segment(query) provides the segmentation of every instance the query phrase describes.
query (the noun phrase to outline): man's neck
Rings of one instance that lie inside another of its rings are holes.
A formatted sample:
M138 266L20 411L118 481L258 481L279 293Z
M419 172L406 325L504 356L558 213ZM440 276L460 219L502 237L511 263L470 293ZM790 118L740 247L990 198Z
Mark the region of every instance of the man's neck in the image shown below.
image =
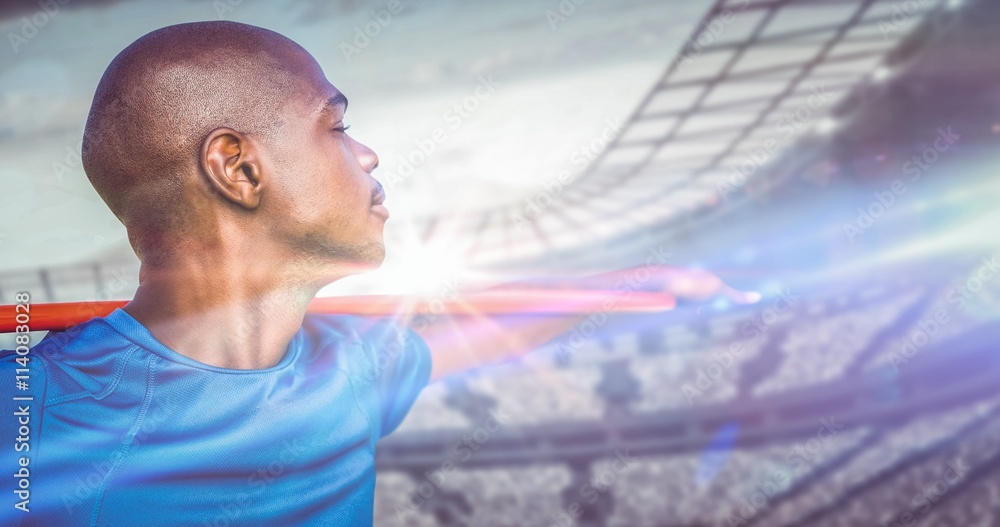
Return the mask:
M238 273L220 274L220 265L212 265L201 269L189 265L167 271L144 268L140 273L140 285L133 299L123 309L148 329L156 339L171 349L198 362L218 367L236 369L265 369L280 363L292 338L301 326L309 302L319 289L315 286L283 283L272 276L256 276Z

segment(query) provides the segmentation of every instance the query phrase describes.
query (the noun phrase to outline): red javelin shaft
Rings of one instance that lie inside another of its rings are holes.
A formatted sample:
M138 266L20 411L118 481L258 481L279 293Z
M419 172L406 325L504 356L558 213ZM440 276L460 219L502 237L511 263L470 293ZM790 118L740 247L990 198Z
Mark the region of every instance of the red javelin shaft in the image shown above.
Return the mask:
M524 290L489 291L469 294L454 298L441 299L395 295L361 295L314 298L309 305L306 312L320 314L346 314L370 316L387 316L405 314L497 315L508 314L572 315L603 311L610 313L652 313L673 309L676 303L674 297L668 294L632 291L624 292L600 290ZM127 304L128 300L51 303L30 303L0 306L0 333L63 330L96 317L102 317Z

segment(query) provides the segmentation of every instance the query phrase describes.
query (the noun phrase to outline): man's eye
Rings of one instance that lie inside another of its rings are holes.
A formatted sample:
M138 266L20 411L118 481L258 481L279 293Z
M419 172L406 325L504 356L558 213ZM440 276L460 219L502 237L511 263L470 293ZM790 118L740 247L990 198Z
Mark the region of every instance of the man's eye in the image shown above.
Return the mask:
M350 127L350 125L346 125L348 126L343 126L334 128L331 130L341 132L346 132Z

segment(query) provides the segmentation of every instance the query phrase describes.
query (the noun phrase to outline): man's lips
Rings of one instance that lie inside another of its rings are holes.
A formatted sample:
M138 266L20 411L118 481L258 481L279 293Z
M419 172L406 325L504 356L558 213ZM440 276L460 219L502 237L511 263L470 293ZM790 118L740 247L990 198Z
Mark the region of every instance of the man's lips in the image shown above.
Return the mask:
M372 213L383 218L383 220L387 220L389 218L390 214L388 210L384 205L380 204L373 204L371 208Z
M380 216L384 219L388 219L389 213L385 206L383 204L385 197L385 193L380 183L378 183L374 192L373 191L372 203L371 207L373 212Z

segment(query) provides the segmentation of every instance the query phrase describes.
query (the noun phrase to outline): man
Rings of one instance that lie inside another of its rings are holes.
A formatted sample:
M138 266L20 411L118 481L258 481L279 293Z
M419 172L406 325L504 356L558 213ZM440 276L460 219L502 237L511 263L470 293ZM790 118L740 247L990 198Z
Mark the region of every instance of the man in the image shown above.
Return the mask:
M20 429L12 419L20 405L5 397L3 525L44 526L215 526L372 525L375 443L398 426L429 379L526 352L568 329L583 317L446 317L415 332L397 320L305 315L307 304L322 287L342 277L378 267L384 258L383 227L388 217L382 188L371 174L378 165L377 154L346 134L347 98L328 81L314 58L291 40L263 28L228 22L203 22L166 27L143 36L116 56L98 85L83 138L83 165L94 187L124 226L141 264L139 288L128 306L61 332L52 332L30 352L29 374L34 400L27 443L30 478L9 476L21 468L12 448ZM708 274L671 274L664 289L702 298L723 290L737 300L747 300ZM1 383L13 387L17 355L4 351ZM612 273L595 278L610 288L617 277Z

